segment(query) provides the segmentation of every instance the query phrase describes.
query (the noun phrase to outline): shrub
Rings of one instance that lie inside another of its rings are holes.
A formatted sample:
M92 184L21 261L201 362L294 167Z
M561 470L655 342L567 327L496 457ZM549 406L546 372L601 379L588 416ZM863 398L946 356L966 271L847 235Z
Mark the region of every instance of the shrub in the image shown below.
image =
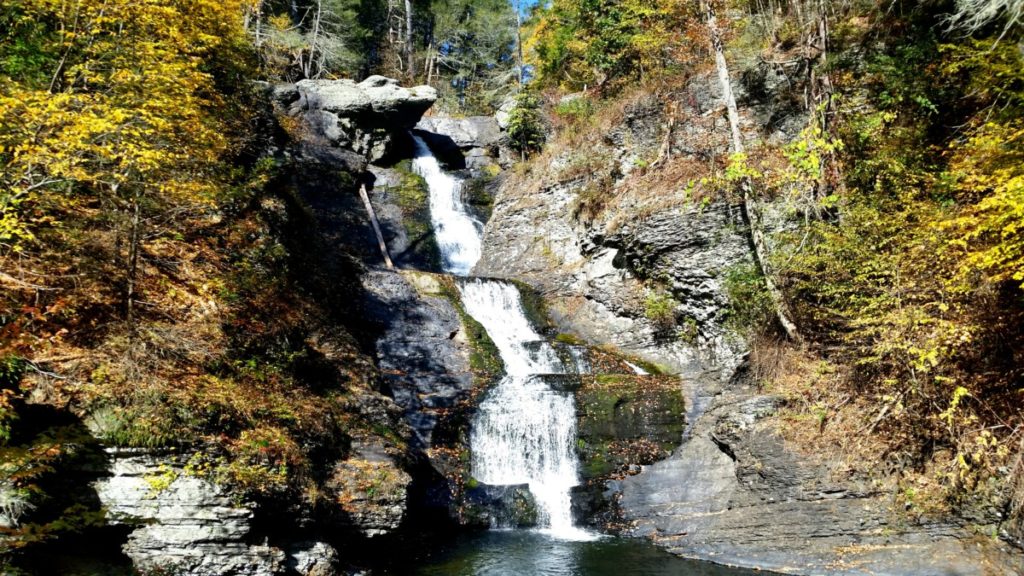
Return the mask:
M672 296L666 292L660 290L649 293L644 302L644 316L653 323L658 332L666 332L675 327L677 318L676 313L676 307L678 304Z
M539 151L543 146L545 139L544 124L540 108L540 100L533 92L523 91L516 97L516 104L510 113L507 131L510 140L511 146L525 156Z

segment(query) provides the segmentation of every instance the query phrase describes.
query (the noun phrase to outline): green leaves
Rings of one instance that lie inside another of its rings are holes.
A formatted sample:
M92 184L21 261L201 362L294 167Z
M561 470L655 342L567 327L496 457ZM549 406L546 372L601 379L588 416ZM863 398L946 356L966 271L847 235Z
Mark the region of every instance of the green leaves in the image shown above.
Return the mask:
M523 91L517 97L515 106L510 113L506 130L513 148L525 154L533 153L540 150L544 143L545 136L543 119L540 108L540 102L538 97L530 91Z

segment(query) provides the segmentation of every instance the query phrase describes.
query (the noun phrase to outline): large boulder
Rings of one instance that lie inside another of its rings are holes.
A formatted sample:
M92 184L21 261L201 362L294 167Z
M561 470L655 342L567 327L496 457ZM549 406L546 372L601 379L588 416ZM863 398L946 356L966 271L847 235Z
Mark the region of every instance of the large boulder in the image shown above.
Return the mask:
M349 79L333 80L303 80L292 86L281 86L273 88L273 99L277 105L288 110L289 114L302 117L315 134L327 140L330 144L355 151L373 162L390 155L397 139L414 126L437 99L436 89L428 86L401 87L396 80L379 76L372 76L359 83Z
M436 90L428 85L406 88L400 86L397 80L379 76L372 76L359 83L348 79L334 80L303 80L295 84L300 96L300 105L308 110L323 110L334 114L341 118L351 119L362 125L411 129L438 98Z

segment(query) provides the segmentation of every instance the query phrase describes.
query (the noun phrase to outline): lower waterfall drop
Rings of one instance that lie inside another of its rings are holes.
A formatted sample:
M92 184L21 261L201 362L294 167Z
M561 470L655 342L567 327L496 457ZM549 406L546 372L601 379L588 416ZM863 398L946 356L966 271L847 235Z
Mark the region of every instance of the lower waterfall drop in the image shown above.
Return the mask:
M495 485L528 484L537 502L539 525L557 539L590 540L597 536L573 526L570 492L579 483L576 451L576 415L574 399L571 395L554 391L538 375L565 373L565 368L553 349L533 328L524 313L518 288L512 284L499 281L474 279L460 285L463 303L467 312L482 324L497 347L506 366L506 374L481 404L471 431L472 468L474 477L484 483Z

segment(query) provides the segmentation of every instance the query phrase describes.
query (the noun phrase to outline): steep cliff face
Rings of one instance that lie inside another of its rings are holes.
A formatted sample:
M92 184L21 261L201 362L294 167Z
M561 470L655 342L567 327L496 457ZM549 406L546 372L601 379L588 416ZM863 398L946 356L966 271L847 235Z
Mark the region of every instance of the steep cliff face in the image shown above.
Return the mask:
M667 103L651 95L631 100L611 123L600 142L584 142L585 149L569 149L532 163L526 175L508 178L497 197L492 224L486 228L484 257L474 271L483 275L521 278L538 287L551 302L551 312L562 327L591 341L609 343L675 370L696 376L709 367L735 366L741 349L724 336L726 297L723 282L728 270L750 260L742 217L738 207L722 201L707 203L690 201L683 181L656 191L623 183L630 177L646 170L662 150L698 161L727 148L727 135L716 107L713 85L700 80L676 97L688 102L697 121L668 132ZM664 295L668 316L691 325L692 335L666 334L650 303ZM750 134L761 134L755 118L745 117ZM594 210L595 196L600 196L598 210Z
M108 449L102 465L63 469L59 473L81 479L91 521L103 527L102 545L123 552L118 561L140 571L171 570L179 574L261 576L288 573L325 575L364 562L366 544L392 536L407 522L413 482L432 426L423 426L413 415L429 415L444 403L430 400L411 406L394 400L419 399L416 390L393 384L396 365L377 359L401 357L422 334L426 341L437 335L439 350L460 324L451 306L412 328L408 325L431 309L398 273L384 272L376 238L358 192L370 160L391 152L436 98L431 89L401 89L394 80L371 78L364 82L318 82L264 89L266 100L266 163L275 165L263 188L223 220L238 219L218 247L241 260L234 263L241 285L221 290L225 307L249 311L240 318L219 315L217 329L229 334L209 346L237 346L222 352L225 364L251 371L259 384L254 389L222 389L223 367L210 361L197 369L216 373L182 388L202 395L200 413L223 418L215 436L198 436L194 431L171 430L165 445L146 437L157 448ZM87 430L102 443L122 426L114 412L84 413ZM26 565L49 573L68 563L60 553L26 559ZM456 393L469 357L456 347L439 363L452 362ZM280 353L292 359L273 368L262 364ZM427 348L418 359L432 362L439 351ZM240 416L242 433L224 419ZM160 399L172 406L175 397Z
M699 76L682 89L661 98L647 95L632 98L598 130L602 137L558 147L521 168L502 185L484 240L484 254L475 274L522 279L540 290L559 329L592 342L608 343L655 363L677 376L675 385L685 398L685 433L680 416L670 452L608 474L595 474L577 494L577 515L625 534L648 538L683 556L792 573L868 573L930 574L938 572L1013 574L1021 569L1021 559L997 541L976 542L960 520L917 523L901 517L875 481L836 474L828 466L784 441L778 432L781 398L763 395L745 372L746 343L729 329L728 277L736 271L753 265L746 223L738 203L695 197L689 184L707 173L706 162L728 150L728 131L715 82ZM788 104L784 86L769 67L747 71L735 88L740 100L745 139L779 146L797 137L808 119ZM580 431L588 446L622 439L605 437L620 414L599 414L601 394L590 395L581 389ZM784 200L765 206L767 226L777 230L788 226ZM649 443L663 442L663 428L647 425L640 428ZM583 450L584 465L599 468L607 463ZM626 396L642 394L641 380L622 389Z

